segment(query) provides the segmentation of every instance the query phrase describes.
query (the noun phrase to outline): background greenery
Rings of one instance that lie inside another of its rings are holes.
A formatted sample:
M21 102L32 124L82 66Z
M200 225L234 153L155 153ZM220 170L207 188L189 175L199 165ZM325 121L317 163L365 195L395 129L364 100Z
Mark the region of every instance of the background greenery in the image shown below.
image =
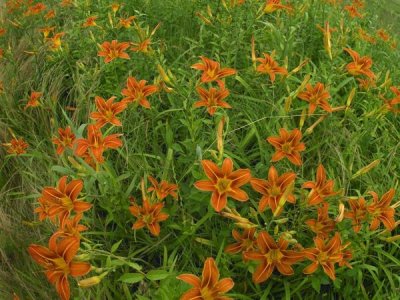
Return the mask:
M223 277L232 277L236 284L231 296L236 299L292 299L348 298L397 299L400 276L399 242L386 243L375 233L346 236L351 230L350 221L340 224L344 239L351 239L354 253L353 270L339 268L336 282L330 282L322 272L305 278L301 272L307 262L302 263L293 277L274 276L262 285L253 285L249 268L240 259L223 253L224 246L231 242L232 222L224 219L208 207L209 195L193 189L193 182L204 177L198 160L211 158L210 150L216 150L215 126L223 115L228 115L224 154L233 158L237 167L251 168L253 176L262 178L266 176L273 149L265 140L267 136L275 135L280 127L297 128L306 102L294 99L290 111L284 109L288 96L294 93L307 74L311 74L313 82L322 81L330 86L332 106L345 105L350 92L358 83L342 71L350 57L341 49L347 46L373 58L379 86L383 83L388 70L395 86L399 85L399 51L382 42L372 46L358 39L356 27L361 26L372 34L380 27L392 27L392 34L399 34L399 1L368 1L368 16L360 20L349 20L345 14L318 1L293 1L293 5L306 7L305 12L287 16L284 12L257 18L262 1L249 1L243 6L227 11L219 1L196 0L141 0L127 1L118 16L136 15L142 29L162 23L155 35L152 54L132 53L130 61L118 61L105 65L97 55L97 44L114 39L121 41L137 41L135 30L112 29L108 21L109 1L81 1L77 7L59 9L54 25L66 34L62 51L50 53L37 28L43 26L43 19L16 17L21 27L10 26L15 17L2 13L3 25L8 26L7 40L1 39L1 47L8 50L1 64L0 77L6 89L0 96L0 141L5 142L11 138L10 129L30 144L28 154L19 157L7 156L3 148L0 152L0 297L6 299L15 292L23 299L55 299L54 290L26 251L30 243L45 244L54 228L47 222L39 223L32 212L41 189L55 184L62 175L78 175L85 180L85 198L95 205L85 216L84 223L90 228L81 247L95 267L113 269L100 284L90 289L73 288L77 299L177 299L188 287L174 278L181 273L199 274L205 257L216 257ZM323 163L329 176L346 195L357 196L374 189L381 195L391 187L398 187L400 133L398 115L378 113L382 103L379 94L389 94L386 87L358 92L349 110L332 114L304 138L307 148L303 155L304 166L296 169L298 188L304 181L312 180L318 163ZM77 171L65 157L58 158L50 139L59 127L71 126L80 135L84 129L81 125L89 122L88 113L94 109L94 96L119 96L129 75L152 82L158 74L156 64L161 64L174 75L174 93L151 97L152 109L130 108L123 116L123 127L112 132L123 132L124 148L107 154L107 163L97 174L88 168ZM151 175L177 182L180 188L180 202L168 201L167 210L172 217L163 223L160 238L153 238L145 231L132 232L131 226L134 219L128 210L130 194L140 198L140 178ZM227 100L234 108L210 118L202 109L193 109L192 104L197 98L195 88L200 74L189 68L202 54L238 70L238 76L226 79L231 95ZM276 50L276 60L292 70L307 58L311 61L297 73L273 85L266 78L255 73L252 67L250 41L254 34L258 56ZM299 190L296 194L299 205L285 207L289 221L279 227L280 231L296 230L295 238L305 245L312 245L312 235L303 222L315 216L315 211L301 204L305 195ZM333 34L334 61L330 61L323 48L322 33L315 27L329 18L331 26L338 27L341 17L346 18L344 35ZM30 90L45 91L43 108L23 110ZM137 283L129 284L119 280L124 273L140 272L151 275ZM377 159L381 160L380 166L351 181L356 171ZM274 225L268 212L253 219L272 233ZM101 28L83 29L79 26L91 15L98 15ZM200 12L207 17L207 3L211 6L213 26L205 25L194 13ZM244 215L252 215L249 206L229 202ZM305 120L304 129L312 125L318 118L318 112ZM292 166L286 161L277 163L280 173L289 170ZM252 206L256 207L259 195L249 190Z

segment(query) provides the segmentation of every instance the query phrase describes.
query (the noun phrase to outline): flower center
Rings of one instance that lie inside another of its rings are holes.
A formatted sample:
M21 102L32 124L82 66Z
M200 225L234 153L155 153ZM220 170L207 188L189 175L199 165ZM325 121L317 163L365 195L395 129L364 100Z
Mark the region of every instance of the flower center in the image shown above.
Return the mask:
M113 115L113 111L109 110L105 112L105 116L107 120L111 120L112 119L114 114Z
M58 258L52 259L53 265L54 266L56 270L61 271L65 274L68 274L69 272L69 267L67 263L65 262L64 258L60 257Z
M152 224L154 221L154 219L152 215L150 214L145 215L143 217L143 221L147 224Z
M213 296L213 291L208 288L209 287L205 287L203 288L202 288L200 292L201 292L202 299L205 300L213 300L216 298L214 297Z
M279 196L281 194L281 190L280 187L279 187L275 185L274 184L270 190L270 195L273 197Z
M72 199L69 197L65 195L62 199L61 197L61 205L67 209L68 211L72 210L74 206L73 203Z
M290 143L284 143L282 146L282 151L288 154L291 154L292 150L292 147Z
M329 258L327 253L325 252L320 252L318 255L317 260L320 262L324 262L328 261Z
M280 249L272 249L264 256L266 256L268 263L280 262L284 255L281 253Z
M232 180L225 178L219 178L217 182L216 187L219 193L222 194L227 192L231 190L230 185L231 187Z

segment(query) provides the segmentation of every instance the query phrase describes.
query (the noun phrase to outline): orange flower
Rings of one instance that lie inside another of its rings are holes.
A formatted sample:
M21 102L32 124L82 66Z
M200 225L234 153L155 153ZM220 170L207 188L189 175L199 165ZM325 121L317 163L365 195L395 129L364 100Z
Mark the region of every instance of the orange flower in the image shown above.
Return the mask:
M121 5L115 2L110 5L110 6L114 14L118 11L121 6Z
M49 27L44 27L39 29L40 32L43 33L44 38L47 38L52 31L54 31L55 27L55 26L50 27L48 26Z
M54 51L60 49L62 44L61 39L65 34L64 32L59 32L61 33L54 34L53 37L47 39L50 43L50 48Z
M331 97L330 96L329 92L325 89L324 84L318 82L313 88L311 84L307 84L306 89L306 91L299 93L298 98L299 98L305 101L309 102L309 114L310 114L314 113L315 109L319 106L324 110L328 112L332 112L332 109L327 100Z
M257 58L256 60L261 63L257 66L256 71L260 73L267 74L268 74L272 83L275 81L276 75L274 74L280 74L284 75L288 74L288 71L283 67L279 67L279 66L275 60L273 59L273 55L271 56L263 52L264 58Z
M306 274L311 274L315 272L318 268L318 266L321 266L326 274L333 280L336 280L335 273L335 263L339 263L343 261L344 257L343 251L345 247L341 243L340 233L336 232L334 237L330 240L324 240L319 237L314 238L315 248L308 248L303 250L304 256L308 259L312 261L312 264L307 267L302 272ZM345 258L349 258L348 252ZM348 243L346 247L350 244Z
M62 0L60 4L61 7L67 7L73 5L73 4L72 0Z
M291 265L303 260L303 253L291 250L287 250L289 243L282 237L280 237L277 244L266 231L261 231L258 235L257 239L258 251L249 251L244 254L247 259L261 261L254 273L252 277L254 283L260 283L268 280L275 268L282 274L287 276L295 274Z
M309 181L304 183L302 188L311 189L307 201L308 205L316 205L324 201L328 197L336 195L338 193L333 191L334 185L334 180L326 180L326 173L324 168L322 164L320 164L317 169L316 178L316 182Z
M2 36L6 33L6 29L2 28L0 28L0 36Z
M32 6L28 7L28 9L24 14L25 16L36 15L40 13L45 10L47 9L46 5L40 2Z
M203 71L201 78L201 82L205 83L208 82L217 81L221 79L222 78L236 74L238 72L234 69L230 68L221 68L219 63L203 56L199 56L202 61L191 66L191 68L198 70Z
M251 228L249 229L244 229L243 233L241 235L236 229L232 230L232 235L236 241L236 243L226 246L224 251L227 253L233 254L242 253L242 257L246 262L247 260L244 253L248 251L255 251L256 249L256 238L255 236L256 230L255 228Z
M158 90L157 86L153 85L146 85L147 81L145 80L141 80L138 82L135 77L128 77L127 84L126 88L121 91L122 95L127 96L121 101L125 101L128 103L132 102L136 102L140 105L144 107L149 109L151 107L149 102L147 99L148 96L154 93Z
M96 22L94 21L96 21L98 17L96 16L91 16L87 18L85 22L84 22L82 26L86 28L88 27L92 27L97 26Z
M393 99L389 100L384 100L386 105L387 109L395 113L396 113L400 112L400 109L399 109L395 106L400 103L400 90L394 86L393 86L389 89L396 95Z
M221 170L216 164L209 160L202 160L203 169L209 180L200 180L195 183L196 188L202 191L212 192L211 200L211 204L215 211L220 212L227 204L227 198L229 197L242 202L247 201L249 198L246 192L239 188L251 180L251 174L249 169L240 169L233 172L233 161L229 158L225 158Z
M131 16L127 18L120 18L119 22L119 26L122 27L126 28L130 28L131 26L132 21L136 18L135 16Z
M161 202L154 204L150 204L147 199L143 199L142 207L134 203L129 207L130 213L138 219L133 225L132 229L138 230L146 226L151 233L151 234L155 236L159 236L160 232L160 227L159 222L165 221L170 216L166 213L162 212L162 207L163 209L165 203Z
M264 13L270 13L274 12L278 10L282 10L282 9L290 11L293 9L290 5L285 5L281 4L281 0L266 0L263 10Z
M137 52L141 52L145 53L149 52L149 47L151 43L151 39L149 38L144 40L137 43L131 43L133 47L130 48L130 50Z
M70 238L72 237L77 239L80 240L80 232L85 231L89 228L79 223L83 215L80 213L81 214L77 214L72 218L66 219L63 227L58 229L50 238L49 243L56 243L58 238Z
M274 162L281 160L285 157L289 159L289 161L296 165L302 165L302 160L299 152L305 151L305 144L300 141L302 137L301 130L297 129L292 130L290 133L285 129L281 127L279 136L274 136L267 138L268 142L275 147L276 151L274 155L272 156L271 161Z
M26 149L30 146L22 139L24 138L17 139L19 138L12 138L9 143L5 143L2 145L8 147L7 152L7 153L12 154L21 155L19 154L24 154L26 153Z
M376 83L374 79L366 78L367 79L357 78L357 80L359 83L359 87L367 91L371 88L374 87L376 87Z
M92 207L92 204L85 202L77 200L78 196L83 188L83 180L73 180L67 184L67 176L64 176L59 180L57 188L51 187L45 187L42 192L42 196L41 196L48 207L48 216L51 217L58 216L60 221L60 227L63 228L66 220L70 215L73 210L76 213L81 213L88 210Z
M201 300L231 300L233 299L222 295L224 294L233 288L234 284L233 280L230 278L226 278L219 280L220 274L215 262L213 258L209 257L205 261L201 278L195 275L191 274L182 274L176 277L181 280L194 287L181 296L180 300L192 300L196 299Z
M212 117L216 111L218 107L225 108L232 108L229 104L222 100L229 96L229 90L224 88L226 87L221 85L221 89L211 88L207 90L201 87L197 87L196 89L200 97L200 100L194 103L194 107L207 107L207 111Z
M43 93L34 91L32 91L30 95L27 103L24 109L27 109L29 107L36 107L40 106L39 98L43 95Z
M329 204L325 201L322 206L318 208L318 216L317 220L314 219L310 219L304 222L310 227L310 228L317 236L323 239L328 238L330 232L334 231L336 222L330 218L329 217L328 212Z
M361 18L363 17L359 12L357 9L357 7L353 5L346 5L345 7L344 5L344 10L346 10L349 14L351 18L355 18L357 17Z
M274 166L271 166L268 173L268 180L253 178L249 181L254 190L262 194L262 198L260 200L258 208L259 212L262 212L269 206L274 214L279 215L281 212L283 207L280 207L278 212L275 212L278 208L280 200L284 195L287 189L295 182L296 174L292 172L283 173L280 177ZM293 194L289 193L286 200L291 203L295 203L295 198Z
M117 58L128 59L130 59L129 55L125 52L124 52L128 47L129 49L129 44L128 42L124 42L118 43L118 41L116 40L112 40L112 42L105 42L101 45L101 49L98 53L98 56L103 57L105 57L104 62L108 63Z
M48 218L54 223L56 223L56 216L50 216L49 213L49 209L50 207L46 200L42 197L41 196L38 200L40 206L36 208L35 208L34 212L39 214L39 221L42 221Z
M367 219L367 208L365 199L361 196L358 200L354 200L350 199L349 202L350 207L351 211L346 212L345 215L346 218L352 219L352 224L354 232L357 233L360 231L362 225L361 222Z
M171 195L176 200L178 196L176 192L178 188L177 184L172 184L164 180L162 180L159 184L156 179L151 176L148 176L149 181L151 182L153 186L149 188L148 187L148 192L150 192L154 191L156 195L158 200L160 201L164 199L169 195Z
M104 137L103 136L101 130L95 125L88 125L88 139L81 138L76 141L77 146L75 150L75 154L79 156L83 156L86 154L92 154L96 161L100 163L104 161L103 153L108 149L116 149L122 146L122 142L119 138L120 134L114 134Z
M72 131L70 127L69 126L64 129L59 127L58 131L59 137L55 137L51 140L56 146L57 144L57 154L60 155L65 151L65 148L69 148L73 149L73 144L75 140L75 135Z
M44 18L47 20L54 18L55 18L56 14L55 15L55 10L51 9L53 10L49 10L45 15Z
M376 39L374 38L361 28L359 28L358 31L359 37L363 40L368 42L372 44L375 44L376 43Z
M74 258L79 248L79 240L72 238L66 238L57 243L55 242L49 242L49 248L40 245L32 244L29 246L28 251L32 258L46 270L46 275L49 282L55 285L57 292L62 300L70 300L70 289L68 280L68 276L76 277L85 275L89 272L91 267L89 263L76 261L75 262Z
M370 69L372 65L372 60L370 57L366 56L360 57L358 53L355 51L349 48L344 48L345 51L349 53L353 60L353 62L348 64L347 64L346 68L349 74L353 75L354 76L364 75L372 79L376 76L375 75Z
M104 126L105 124L109 123L116 126L122 126L122 124L118 118L115 116L120 113L126 109L127 103L123 101L114 103L113 102L116 97L111 97L106 101L102 97L96 96L95 98L96 106L98 111L90 113L90 117L96 121L96 125L100 128Z
M390 39L390 35L383 29L378 29L376 33L377 33L378 37L382 39L382 40L386 42L387 41Z
M367 207L368 213L372 216L372 220L370 224L370 230L375 230L379 227L381 221L388 231L392 231L396 226L394 218L395 212L394 208L390 206L390 202L391 202L395 194L395 190L392 188L382 196L383 197L379 200L378 194L374 192L370 192L373 198L373 202Z
M3 58L4 56L4 51L1 47L0 49L0 58Z

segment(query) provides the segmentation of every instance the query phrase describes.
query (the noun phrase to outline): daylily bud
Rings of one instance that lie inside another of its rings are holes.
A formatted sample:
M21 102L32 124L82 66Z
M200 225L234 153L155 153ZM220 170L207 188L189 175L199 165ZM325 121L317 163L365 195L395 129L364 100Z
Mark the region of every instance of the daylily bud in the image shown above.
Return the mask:
M352 179L354 179L362 175L367 173L372 169L378 165L379 165L380 161L380 159L377 159L366 166L357 171L351 178Z
M87 278L79 281L78 284L79 287L86 288L99 284L101 281L101 277L99 276L92 276L94 277Z
M339 206L339 213L337 217L335 218L335 222L338 223L342 221L344 217L345 211L345 207L343 203L340 203Z

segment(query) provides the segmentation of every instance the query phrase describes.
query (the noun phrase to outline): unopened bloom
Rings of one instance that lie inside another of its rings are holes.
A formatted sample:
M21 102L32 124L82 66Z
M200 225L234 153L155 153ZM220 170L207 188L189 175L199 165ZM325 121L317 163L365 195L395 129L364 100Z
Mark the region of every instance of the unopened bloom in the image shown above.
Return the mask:
M205 300L234 300L231 298L222 295L224 294L233 288L234 284L233 280L230 278L225 278L220 280L220 274L215 262L213 258L209 257L205 261L201 278L195 275L191 274L182 274L176 277L181 280L193 286L191 289L181 296L180 300L188 300L192 299Z
M195 183L196 188L202 191L212 192L211 200L211 204L215 211L220 212L227 204L227 198L229 197L242 202L247 201L249 198L246 192L239 188L251 180L251 174L249 169L241 169L233 171L233 161L229 158L225 158L221 168L220 168L213 162L209 160L202 160L201 164L205 173L209 180L200 180Z
M280 128L280 135L276 136L268 137L267 140L271 145L273 145L276 150L275 154L272 156L271 161L274 162L278 161L286 157L289 161L298 166L302 164L302 160L300 155L300 151L301 152L305 150L305 144L300 141L302 137L301 131L299 129L295 129L290 132L283 128Z

